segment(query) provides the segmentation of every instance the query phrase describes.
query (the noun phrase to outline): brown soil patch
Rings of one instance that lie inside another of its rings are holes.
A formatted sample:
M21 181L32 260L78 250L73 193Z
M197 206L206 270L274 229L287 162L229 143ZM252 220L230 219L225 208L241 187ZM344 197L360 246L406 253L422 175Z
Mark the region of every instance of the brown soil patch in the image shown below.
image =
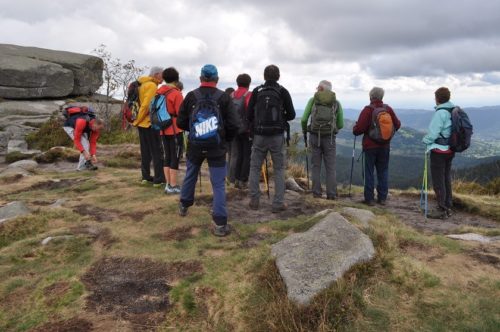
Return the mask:
M142 259L109 257L101 259L95 263L81 279L90 293L86 300L86 309L101 314L111 313L118 317L129 321L139 327L148 328L153 328L163 321L170 305L167 292L172 288L167 283L203 271L201 263L196 261L167 263L154 261L149 259Z
M107 228L101 228L93 226L83 225L84 226L79 226L71 228L70 230L73 234L78 235L84 235L88 236L93 239L93 241L99 242L104 248L109 248L113 244L119 241L118 237L113 237L111 231Z
M5 184L10 184L15 183L19 181L23 178L23 175L21 174L15 174L11 176L5 176L1 178L0 179L0 183Z
M73 208L73 212L77 213L83 216L87 216L98 222L107 222L116 220L120 217L119 211L111 209L106 209L100 208L96 206L83 205L79 205Z
M246 190L237 190L232 188L227 190L227 197L226 195L228 216L230 222L234 222L246 224L262 223L273 220L285 220L302 215L312 215L324 209L325 206L307 201L305 196L292 192L287 191L285 195L285 203L289 206L286 210L279 213L272 213L272 201L273 193L271 188L271 196L270 200L264 192L260 199L260 205L258 210L251 210L248 206L250 199ZM204 195L196 196L196 204L199 205L211 206L212 202L212 195Z
M468 252L471 257L480 263L492 266L500 270L500 245L495 245L487 246L483 245L472 249Z
M185 226L181 226L173 229L165 233L157 235L161 240L170 241L183 241L188 239L193 238L198 235L201 231L202 230L198 227L187 225Z
M129 212L121 214L122 217L128 218L138 222L142 221L146 216L148 214L152 212L148 212L136 211L138 212L133 211L131 212Z
M34 332L87 332L93 330L93 325L91 321L75 317L68 320L64 321L49 322L31 331Z
M31 186L28 190L53 190L62 189L74 186L79 184L88 180L89 179L83 178L80 178L76 179L68 179L52 180L40 182L35 184Z
M45 297L46 297L45 302L48 306L52 306L54 304L66 294L70 289L70 284L67 282L63 281L61 282L57 282L49 286L45 287L43 292Z
M210 249L203 251L203 253L204 256L213 257L222 257L227 255L228 254L228 250L220 249Z
M252 234L249 238L242 243L240 244L240 248L250 248L257 247L260 243L261 242L269 238L271 234L261 233L257 232L257 233Z

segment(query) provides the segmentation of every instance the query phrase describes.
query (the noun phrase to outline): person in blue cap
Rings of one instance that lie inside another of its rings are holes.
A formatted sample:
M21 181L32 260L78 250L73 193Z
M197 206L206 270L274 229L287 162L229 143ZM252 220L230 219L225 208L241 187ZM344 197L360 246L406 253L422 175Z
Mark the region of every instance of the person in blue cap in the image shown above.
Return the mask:
M188 93L181 106L177 120L178 127L188 132L187 167L185 178L182 186L178 213L182 216L186 216L189 207L193 205L196 184L202 163L207 158L213 194L212 217L215 224L214 235L219 236L225 236L229 234L228 219L226 205L225 180L226 174L226 142L230 142L237 135L240 125L240 121L235 110L230 96L217 88L218 78L218 70L214 65L208 64L202 67L200 77L200 87Z

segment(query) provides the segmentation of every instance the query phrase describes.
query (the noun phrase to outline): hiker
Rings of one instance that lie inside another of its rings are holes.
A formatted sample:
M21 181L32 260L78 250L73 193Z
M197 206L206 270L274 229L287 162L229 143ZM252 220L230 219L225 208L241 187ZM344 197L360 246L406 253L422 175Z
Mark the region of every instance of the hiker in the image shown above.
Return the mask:
M423 139L423 143L426 144L426 151L430 153L430 165L432 182L437 202L437 209L429 212L428 218L446 219L452 215L452 195L451 172L452 162L455 154L449 147L448 139L451 135L452 122L450 112L455 106L450 100L450 90L444 86L435 91L436 110L429 125L428 132Z
M189 132L188 138L187 161L187 170L181 190L181 194L178 213L182 216L187 216L188 208L194 204L195 188L202 163L207 158L213 195L212 218L215 224L214 235L219 236L225 236L229 234L228 219L226 207L225 178L227 172L225 159L226 151L226 142L231 141L237 134L239 127L239 120L233 106L230 96L217 88L219 78L217 69L214 65L208 64L202 67L200 77L200 87L188 93L182 103L177 121L178 127Z
M177 174L179 167L179 163L182 153L184 144L183 139L183 130L177 127L177 119L180 107L183 101L183 97L178 86L179 78L179 73L175 68L169 67L164 70L162 74L163 79L166 84L157 90L157 94L165 95L167 110L172 117L172 124L164 130L160 131L160 144L163 157L163 169L166 181L165 190L165 194L180 194L181 189L177 182Z
M97 143L100 133L104 127L104 120L96 118L92 110L86 107L69 106L66 110L67 118L63 126L64 130L73 141L75 147L80 153L80 157L77 166L77 171L88 170L96 170L99 168L95 165L98 161L96 155L97 147Z
M227 170L228 168L227 175L227 180L230 184L234 184L235 182L236 169L236 165L239 154L239 152L236 145L236 140L231 141L233 142L227 142ZM235 89L231 87L229 87L224 90L224 92L230 96L234 93Z
M344 126L342 106L336 98L336 94L332 90L332 83L326 80L322 80L317 87L317 91L313 97L307 103L301 122L305 142L307 147L307 133L310 132L310 145L312 153L311 159L312 163L312 191L315 198L322 198L321 177L321 163L324 162L326 170L326 198L329 200L335 200L337 196L336 167L336 135L340 129ZM308 125L309 116L312 122Z
M260 191L260 177L262 165L269 151L272 159L275 181L275 193L272 205L272 212L275 213L286 210L286 205L284 201L285 185L285 139L284 135L289 127L287 121L293 120L296 114L291 97L287 89L278 84L280 73L278 66L270 65L264 69L264 84L255 88L249 102L247 119L252 124L253 138L249 180L250 199L249 208L256 210L259 208Z
M246 189L248 185L248 180L250 168L251 145L250 130L247 119L248 105L252 94L249 90L251 79L249 75L244 73L237 76L236 82L238 87L231 95L235 109L238 112L241 126L232 146L232 152L237 151L237 156L235 162L235 188L240 189Z
M363 138L362 142L364 158L364 198L363 203L373 207L374 203L374 174L375 168L377 173L377 202L382 205L386 204L388 193L388 173L390 149L390 141L396 131L400 128L401 124L393 110L389 105L383 103L384 91L381 87L375 87L369 92L370 104L364 107L353 129L353 134L357 136L363 134Z
M138 128L140 142L141 160L142 184L153 184L154 187L161 187L165 180L163 169L163 164L161 159L159 134L151 128L151 123L149 115L149 110L150 104L156 93L157 87L163 80L162 76L163 68L155 66L151 68L149 75L138 78L140 84L139 89L139 104L140 106L137 118L132 125ZM154 176L150 175L151 162L153 162Z

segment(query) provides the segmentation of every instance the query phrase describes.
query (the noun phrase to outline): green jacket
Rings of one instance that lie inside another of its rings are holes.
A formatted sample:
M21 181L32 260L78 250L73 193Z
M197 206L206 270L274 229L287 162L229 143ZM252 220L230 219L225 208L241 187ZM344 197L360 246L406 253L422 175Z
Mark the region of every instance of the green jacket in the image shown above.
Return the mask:
M314 97L312 97L308 102L305 109L304 113L302 117L301 122L303 132L307 132L307 129L309 118L311 114L312 108L314 104ZM342 129L344 125L343 113L343 109L341 104L337 99L338 107L336 122L336 125L338 130Z

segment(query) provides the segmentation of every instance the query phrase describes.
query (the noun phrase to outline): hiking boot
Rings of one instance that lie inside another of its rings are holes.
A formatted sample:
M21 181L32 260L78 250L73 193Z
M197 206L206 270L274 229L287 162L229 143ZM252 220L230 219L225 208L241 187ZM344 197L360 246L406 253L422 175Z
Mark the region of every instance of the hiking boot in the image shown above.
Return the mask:
M366 205L369 206L375 206L375 202L372 200L365 200L361 201L361 203Z
M322 194L314 194L313 192L313 198L320 199L324 198L323 197Z
M427 217L431 219L441 219L443 220L448 218L448 215L446 210L440 209L436 209L428 212Z
M446 210L447 217L449 218L454 215L454 211L449 208Z
M173 191L173 187L170 186L170 184L166 184L165 187L164 191L165 193L165 194L169 195L174 193Z
M279 213L285 211L287 209L287 205L283 203L284 204L278 205L273 205L271 211L273 213Z
M160 188L164 186L166 184L164 183L153 183L153 187L156 188Z
M88 170L95 171L99 168L93 164L91 164L93 163L89 160L85 162L85 168L83 169Z
M258 210L259 208L259 199L257 198L251 198L250 203L249 201L249 205L250 209L254 210Z
M387 201L384 199L379 199L378 198L377 203L383 206L386 206L387 205Z
M179 203L179 214L181 217L185 217L187 215L188 211L188 207L186 207L181 203Z
M215 225L215 227L213 231L213 234L218 237L224 237L230 234L230 229L229 225L225 224L227 225Z
M327 196L327 198L325 199L330 200L335 200L338 198L335 196Z
M153 183L153 182L149 180L144 179L142 180L141 181L141 185L152 185Z
M172 193L172 194L177 195L181 193L181 187L178 185L173 186L171 187Z
M235 188L242 190L244 190L248 188L248 186L247 182L241 181L236 182L238 183L238 186L235 185Z

